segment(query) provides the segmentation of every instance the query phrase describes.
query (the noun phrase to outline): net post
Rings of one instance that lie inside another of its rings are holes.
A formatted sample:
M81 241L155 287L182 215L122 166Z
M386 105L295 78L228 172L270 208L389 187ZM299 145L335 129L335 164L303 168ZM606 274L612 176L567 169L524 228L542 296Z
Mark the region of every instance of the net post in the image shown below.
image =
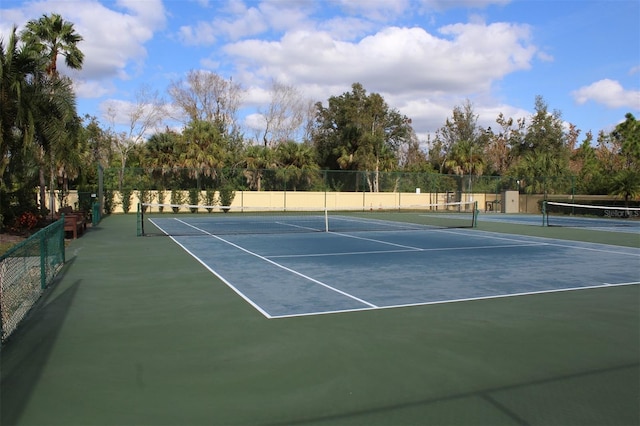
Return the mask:
M545 200L543 200L542 205L542 226L548 226L547 207L547 201Z
M325 228L325 232L329 232L329 227L328 214L328 210L325 206L324 211L324 216Z
M141 203L138 203L137 208L137 236L144 236L144 215Z
M473 219L472 227L475 228L477 227L478 217L479 216L478 201L474 201L473 214Z

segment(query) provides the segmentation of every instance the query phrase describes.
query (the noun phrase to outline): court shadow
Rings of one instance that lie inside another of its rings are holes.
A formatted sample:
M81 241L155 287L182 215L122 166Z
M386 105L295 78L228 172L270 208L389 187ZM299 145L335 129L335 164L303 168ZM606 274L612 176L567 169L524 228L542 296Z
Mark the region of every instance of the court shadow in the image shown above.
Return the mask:
M80 284L79 280L74 283L61 293L54 293L55 286L60 282L61 276L46 290L44 295L38 302L21 325L3 345L0 354L0 407L2 407L0 415L0 424L5 425L16 424L19 420L34 388L38 382L67 314L76 294ZM70 262L66 262L65 269L67 269Z
M466 401L475 400L482 400L492 406L513 424L527 425L531 423L516 411L499 402L495 394L530 388L543 385L571 382L576 379L594 378L593 383L600 384L599 376L617 372L636 371L640 365L639 361L631 363L555 376L549 378L518 383L497 387L413 401L338 414L309 418L302 418L281 422L268 423L269 426L281 426L331 424L364 424L371 423L380 424L376 416L385 419L392 412L398 413L395 418L399 419L403 417L403 412L425 412L431 407L441 406L445 403L454 403L453 407L465 407ZM611 424L637 424L638 414L629 414L629 410L622 410L621 416L635 417L633 423L611 421ZM578 402L569 391L566 402L574 403ZM473 424L492 424L492 422L477 419ZM439 421L435 423L429 422L424 424L457 424L446 421ZM598 395L606 400L606 395L602 394ZM446 417L450 420L449 412ZM403 421L401 424L410 424ZM626 408L625 404L620 406ZM372 423L371 419L376 419Z

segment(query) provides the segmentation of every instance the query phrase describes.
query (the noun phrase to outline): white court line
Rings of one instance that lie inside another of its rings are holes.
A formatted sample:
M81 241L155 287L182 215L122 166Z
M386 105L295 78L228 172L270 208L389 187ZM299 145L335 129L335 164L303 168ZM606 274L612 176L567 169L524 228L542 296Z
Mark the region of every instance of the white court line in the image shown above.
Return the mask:
M597 285L559 289L544 290L535 292L527 292L467 298L427 302L410 303L406 304L383 306L376 308L370 308L314 312L297 314L274 316L270 318L274 319L293 318L297 317L323 315L341 313L345 313L367 311L375 310L392 309L422 306L475 301L497 299L526 296L533 296L543 294L556 293L614 287L634 285L640 285L640 282L631 282L611 284L605 283Z
M361 223L372 223L384 225L388 228L378 230L378 232L401 231L408 230L406 231L439 229L437 226L407 222L395 222L383 219L350 217L344 216L336 215L330 217L333 222L337 221Z
M270 259L283 258L296 258L319 257L344 256L359 255L387 254L392 253L400 253L415 252L420 250L406 249L399 249L397 250L391 250L369 251L345 252L320 253L279 255L275 255L265 256L265 257Z
M318 284L330 290L364 304L372 308L377 308L377 306L360 298L338 289L320 281L287 267L258 254L244 248L238 245L190 224L178 219L178 221L186 225L236 248L246 253L282 269L299 276L314 283ZM194 257L198 258L189 252Z
M265 256L270 259L279 258L293 258L316 257L342 256L359 255L368 255L394 253L421 252L449 251L485 249L500 248L523 247L545 246L548 243L526 243L522 244L508 244L502 245L480 246L457 247L427 248L411 248L396 250L366 251L334 253L317 253L305 254L283 255L279 255ZM378 240L362 238L375 242ZM384 241L380 241L379 242L384 243Z
M562 244L555 242L550 242L538 243L558 247L569 248L613 254L620 255L626 255L636 257L640 257L640 250L637 254L635 253L624 252L613 250L608 250L581 246L581 244L587 244L603 246L614 248L621 248L621 247L638 250L638 249L634 247L618 246L580 241L572 241L577 245ZM483 234L483 238L497 239L511 241L526 242L526 238L533 240L537 239L551 241L566 241L561 239L546 237L532 236L522 235L523 239L499 237L494 234L505 235L496 232L475 230L474 233ZM450 230L441 230L439 231L459 235L468 236L469 234L458 231Z
M636 254L632 253L620 252L611 250L607 250L599 249L588 247L573 246L569 245L553 243L548 243L548 245L566 248L576 248L582 250L600 252L611 254L622 255L626 255L636 257L640 257L640 251ZM631 248L633 247L628 247Z
M309 227L293 224L282 222L276 221L275 223L277 224L286 226L296 228L307 230L314 232L322 232L325 230L316 228Z
M411 250L417 250L415 251L421 250L420 248L388 242L370 238L356 236L354 235L347 234L336 232L331 232L332 234L350 238L357 239L374 242L394 246Z
M237 294L259 312L269 319L274 318L270 314L265 311L258 305L245 295L237 288L216 271L214 270L186 247L172 236L167 233L151 219L149 219L155 226L168 236L178 245L195 259L208 270L223 282Z

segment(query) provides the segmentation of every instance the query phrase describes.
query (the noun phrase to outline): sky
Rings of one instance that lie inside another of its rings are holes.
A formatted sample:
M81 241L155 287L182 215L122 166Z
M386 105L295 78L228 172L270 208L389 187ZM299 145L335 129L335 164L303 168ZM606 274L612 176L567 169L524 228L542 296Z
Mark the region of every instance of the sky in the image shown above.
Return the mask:
M551 111L559 111L564 122L576 125L581 131L580 142L587 132L611 131L630 112L640 119L640 0L262 0L48 0L32 1L2 0L0 7L0 36L6 41L13 25L22 29L26 21L57 12L84 38L79 47L85 55L82 71L68 70L59 59L59 70L74 80L79 115L95 116L106 127L126 124L125 111L143 88L157 92L168 101L167 88L193 70L210 71L240 84L245 91L239 118L249 138L261 127L258 112L269 104L269 89L274 81L293 87L306 99L322 102L351 90L351 85L359 81L368 93L380 93L390 107L411 118L414 130L423 143L443 126L455 107L470 102L482 128L493 126L499 113L511 118L530 117L534 112L536 96L542 96ZM121 114L108 117L107 105L119 105Z

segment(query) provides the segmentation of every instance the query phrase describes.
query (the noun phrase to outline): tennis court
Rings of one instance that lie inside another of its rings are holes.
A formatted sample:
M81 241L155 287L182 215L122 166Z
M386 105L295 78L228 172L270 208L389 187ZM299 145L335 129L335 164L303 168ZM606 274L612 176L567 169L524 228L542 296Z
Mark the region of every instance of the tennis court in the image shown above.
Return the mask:
M251 217L235 218L232 223L225 217L220 217L156 218L151 221L164 233L187 234L185 227L194 232L172 239L267 318L397 307L582 289L607 286L640 284L640 269L628 265L640 265L640 250L636 249L524 236L510 236L473 229L444 229L429 227L406 230L395 222L375 220L375 228L387 230L346 232L310 232L279 234L264 233L250 234L243 233L242 223ZM349 217L346 228L364 229L372 224L368 218ZM301 227L299 218L289 216L287 226ZM305 229L319 229L306 222ZM578 259L584 267L576 269L575 263ZM283 218L277 218L279 225L284 223ZM250 228L256 227L252 219Z
M638 404L640 396L640 242L636 234L486 221L482 215L474 228L467 214L461 227L441 216L410 220L415 211L388 225L386 215L346 215L337 222L314 214L292 221L293 214L235 224L233 214L195 214L166 212L149 218L171 236L166 237L147 219L147 237L137 237L135 215L112 215L67 247L67 261L60 276L2 350L0 391L2 425L494 425L630 425L640 423Z

